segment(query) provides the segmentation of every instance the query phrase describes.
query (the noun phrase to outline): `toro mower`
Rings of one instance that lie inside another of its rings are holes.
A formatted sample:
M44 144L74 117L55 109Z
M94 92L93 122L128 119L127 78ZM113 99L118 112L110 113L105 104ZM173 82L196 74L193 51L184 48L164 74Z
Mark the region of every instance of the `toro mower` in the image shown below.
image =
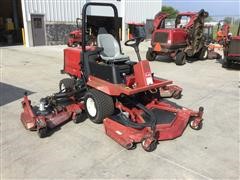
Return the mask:
M233 64L239 64L240 62L240 23L237 31L237 35L232 37L227 41L226 46L224 50L224 58L223 62L222 67L228 68Z
M155 60L156 56L158 55L162 56L167 57L175 60L176 65L181 65L185 64L187 58L198 58L202 60L206 59L208 55L208 51L207 47L205 43L205 38L203 34L204 26L204 18L208 17L208 13L202 9L202 10L197 13L192 12L180 13L177 16L175 22L175 28L167 28L165 23L169 15L166 13L159 12L155 17L153 24L154 29L152 34L151 45L152 47L149 48L146 55L147 60L151 61Z
M137 143L141 143L144 150L149 152L154 150L157 146L159 140L167 140L174 139L182 135L187 125L196 130L202 129L202 121L203 109L201 106L198 111L194 111L163 100L163 97L173 97L177 98L181 97L181 88L175 85L171 81L156 77L151 71L148 60L141 60L139 49L139 45L144 39L138 38L131 39L125 42L126 46L133 47L137 55L138 62L130 61L129 57L123 54L121 48L119 40L118 13L117 9L114 4L104 3L95 3L91 2L84 5L82 12L83 19L82 26L82 47L74 48L68 48L64 50L64 69L60 72L70 75L71 78L61 80L59 85L60 92L41 101L40 105L35 111L26 95L22 103L24 110L21 116L21 119L26 128L30 130L38 130L39 133L45 135L45 132L58 125L71 119L75 121L81 121L84 112L93 123L103 123L104 125L106 134L126 149L134 149ZM97 46L87 46L85 35L87 30L86 11L89 6L104 6L111 7L114 12L114 20L115 24L111 34L107 31L105 27L98 27Z

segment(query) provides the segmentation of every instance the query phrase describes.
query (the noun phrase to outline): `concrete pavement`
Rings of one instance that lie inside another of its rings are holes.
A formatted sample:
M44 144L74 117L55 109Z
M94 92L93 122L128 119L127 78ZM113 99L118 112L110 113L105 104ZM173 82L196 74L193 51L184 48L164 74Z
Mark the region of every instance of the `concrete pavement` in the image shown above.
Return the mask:
M203 105L205 109L203 130L195 131L188 127L180 138L170 141L161 141L156 150L151 153L145 152L140 145L134 150L130 151L126 150L105 135L103 126L95 124L88 120L77 125L70 122L61 127L49 137L40 140L35 132L25 131L19 119L21 108L21 98L20 94L26 90L31 91L30 97L33 104L38 102L40 98L52 94L58 90L58 81L68 76L59 74L63 64L63 55L62 50L64 46L36 47L35 48L13 47L0 48L1 89L0 93L1 103L1 179L41 179L80 179L99 178L124 179L128 178L147 179L159 179L163 178L170 179L239 179L239 70L225 70L217 60L198 61L181 66L177 66L173 63L155 61L150 63L152 70L157 76L172 80L183 89L183 97L179 100L172 100L180 105L195 109ZM136 60L136 56L130 48L124 48L124 52ZM147 43L142 43L141 48L143 58L147 49Z

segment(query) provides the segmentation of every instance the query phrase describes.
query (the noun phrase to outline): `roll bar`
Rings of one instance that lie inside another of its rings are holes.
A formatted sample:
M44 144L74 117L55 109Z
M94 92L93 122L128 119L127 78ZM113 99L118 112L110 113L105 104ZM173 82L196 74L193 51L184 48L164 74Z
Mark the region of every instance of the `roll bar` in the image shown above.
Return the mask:
M115 37L116 37L119 44L120 44L119 40L118 29L118 11L115 5L110 3L105 3L89 2L91 3L87 3L83 6L82 13L82 51L85 52L86 50L86 42L87 44L86 40L85 35L86 37L86 30L87 26L86 21L86 16L87 8L90 6L101 6L112 7L112 8L114 12L114 25Z
M239 24L237 34L237 36L240 36L240 22Z

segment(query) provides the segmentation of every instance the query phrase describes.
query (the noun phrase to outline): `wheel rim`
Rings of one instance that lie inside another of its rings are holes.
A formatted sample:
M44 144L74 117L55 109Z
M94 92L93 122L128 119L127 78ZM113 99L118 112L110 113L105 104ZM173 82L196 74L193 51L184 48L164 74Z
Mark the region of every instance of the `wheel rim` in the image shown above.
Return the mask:
M64 84L62 83L60 87L61 88L60 91L62 92L66 92L66 88Z
M199 126L194 126L194 121L193 119L190 123L190 125L193 129L197 129L198 127Z
M205 50L203 58L206 59L208 54L207 50Z
M95 117L97 113L97 111L95 103L93 99L89 97L86 102L86 107L88 112L90 116Z

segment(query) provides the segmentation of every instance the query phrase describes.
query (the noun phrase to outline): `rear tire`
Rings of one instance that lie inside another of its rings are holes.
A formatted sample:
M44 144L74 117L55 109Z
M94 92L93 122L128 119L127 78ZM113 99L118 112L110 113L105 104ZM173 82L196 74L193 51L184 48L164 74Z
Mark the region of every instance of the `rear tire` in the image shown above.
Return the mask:
M74 79L68 78L64 78L66 79L62 79L59 83L59 91L62 92L70 92L74 89L75 81Z
M114 103L112 97L102 92L95 89L91 89L86 93L84 103L85 101L86 111L88 116L91 121L98 124L103 122L103 119L107 117L112 115L114 112Z
M231 61L230 61L225 58L223 60L222 67L225 68L230 68L231 66Z
M199 59L202 60L206 60L208 57L208 48L204 46L201 50L199 55Z
M150 50L148 50L146 54L146 59L149 61L154 61L156 57L156 53L155 53Z
M186 62L186 54L183 52L179 52L176 54L176 58L175 63L177 65L184 65Z

